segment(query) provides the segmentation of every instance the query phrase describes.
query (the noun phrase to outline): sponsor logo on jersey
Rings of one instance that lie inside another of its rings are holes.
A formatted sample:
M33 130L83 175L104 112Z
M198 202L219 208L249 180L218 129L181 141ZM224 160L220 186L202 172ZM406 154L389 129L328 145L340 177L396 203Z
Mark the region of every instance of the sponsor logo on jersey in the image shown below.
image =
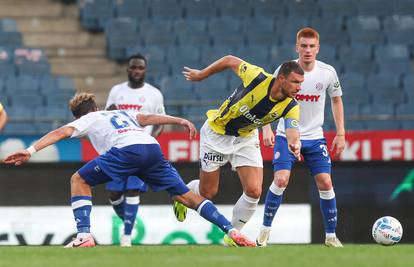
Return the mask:
M242 105L239 110L245 118L246 118L253 123L259 125L263 124L263 121L260 119L255 117L257 116L252 114L251 115L249 107L246 105Z
M118 107L118 109L123 110L135 110L139 111L143 106L142 105L134 104L119 104Z
M334 84L334 88L336 88L336 89L340 87L340 85L339 81L336 81Z
M297 101L316 102L318 102L320 97L320 95L311 95L297 94L295 98L296 98Z
M224 161L224 157L221 155L209 152L207 153L205 153L203 157L203 161L207 163L208 161L213 162L222 162Z

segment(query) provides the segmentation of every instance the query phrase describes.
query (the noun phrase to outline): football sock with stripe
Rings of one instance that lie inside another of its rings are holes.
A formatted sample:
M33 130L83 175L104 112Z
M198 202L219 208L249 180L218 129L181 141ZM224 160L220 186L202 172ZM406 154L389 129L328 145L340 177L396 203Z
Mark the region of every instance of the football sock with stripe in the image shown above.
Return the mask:
M125 198L124 211L124 234L127 235L131 235L135 222L139 206L140 201L140 197L139 196L136 196L132 197L127 197Z
M254 213L257 207L259 200L248 196L244 193L242 195L236 203L233 209L232 219L232 223L235 228L239 230L241 230L246 223L247 223Z
M329 234L335 233L337 225L337 215L336 200L334 190L333 188L327 191L319 191L320 197L320 208L322 213L325 230L326 233Z
M286 188L281 188L277 186L274 182L272 182L267 193L265 201L264 213L263 222L263 226L270 227L271 227L273 221L278 209L280 206L282 202L283 197L283 193Z
M200 203L196 209L199 214L205 219L219 227L223 232L227 233L230 229L234 228L230 222L220 213L212 202L206 199Z
M92 203L91 199L93 199L89 196L73 196L71 199L71 204L76 224L78 233L90 233L90 215L92 207Z

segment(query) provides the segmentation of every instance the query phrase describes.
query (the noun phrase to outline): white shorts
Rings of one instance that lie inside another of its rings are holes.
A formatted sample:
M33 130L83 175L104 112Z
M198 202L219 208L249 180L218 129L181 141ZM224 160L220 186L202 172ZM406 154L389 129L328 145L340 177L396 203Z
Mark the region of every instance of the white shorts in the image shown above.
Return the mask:
M202 170L206 172L211 172L216 170L230 161L233 170L241 166L250 166L263 168L263 161L260 148L260 144L257 132L257 130L255 135L248 137L238 137L218 134L211 129L207 122L205 122L200 131L200 165Z

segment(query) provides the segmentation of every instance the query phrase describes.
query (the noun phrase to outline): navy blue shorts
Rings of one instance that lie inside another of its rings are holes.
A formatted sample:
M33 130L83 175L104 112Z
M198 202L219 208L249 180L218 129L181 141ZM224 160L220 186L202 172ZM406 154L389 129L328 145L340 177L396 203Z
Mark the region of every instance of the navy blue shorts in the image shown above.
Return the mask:
M320 173L331 173L331 161L326 144L326 140L324 139L310 140L301 140L302 145L301 150L305 163L310 170L312 177ZM288 150L287 141L285 137L280 136L276 136L275 144L274 148L273 165L273 171L284 170L291 170L293 165L297 160L293 154Z
M164 157L158 144L138 144L120 148L113 147L109 151L89 162L78 171L81 176L89 185L93 186L99 184L105 183L111 180L117 183L126 183L130 176L136 176L141 178L154 192L165 190L171 195L181 195L190 191L176 170Z

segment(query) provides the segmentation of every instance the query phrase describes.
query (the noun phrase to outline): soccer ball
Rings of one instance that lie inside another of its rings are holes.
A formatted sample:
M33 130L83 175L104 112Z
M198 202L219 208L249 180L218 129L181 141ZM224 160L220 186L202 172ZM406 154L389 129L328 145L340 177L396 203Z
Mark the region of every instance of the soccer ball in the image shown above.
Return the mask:
M378 244L387 245L393 245L397 243L401 240L403 232L403 228L398 220L390 216L385 216L376 220L372 228L372 235L374 239Z

